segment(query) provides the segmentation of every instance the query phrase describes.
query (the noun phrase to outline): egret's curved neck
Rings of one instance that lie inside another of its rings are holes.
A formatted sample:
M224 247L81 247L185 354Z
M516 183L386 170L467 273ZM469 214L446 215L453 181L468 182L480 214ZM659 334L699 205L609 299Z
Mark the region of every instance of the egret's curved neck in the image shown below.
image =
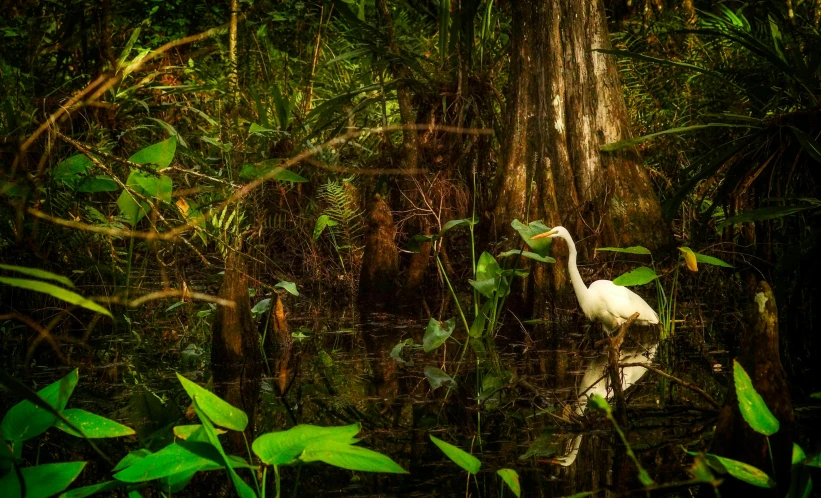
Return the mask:
M569 250L568 269L573 287L578 300L583 309L586 307L588 294L588 289L582 279L577 267L577 250L574 242L570 236L561 236L566 241Z

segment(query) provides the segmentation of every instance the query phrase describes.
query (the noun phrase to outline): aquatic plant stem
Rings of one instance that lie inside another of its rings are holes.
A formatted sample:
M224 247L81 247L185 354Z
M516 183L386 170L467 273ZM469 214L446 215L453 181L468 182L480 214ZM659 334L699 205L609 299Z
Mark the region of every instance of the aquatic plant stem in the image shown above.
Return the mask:
M264 498L266 495L267 473L267 466L264 466L263 469L262 481L261 494L261 498Z
M447 275L444 267L437 253L436 252L435 258L438 266L442 274L443 279L445 282L452 296L466 331L469 335L470 331L470 327L467 321L456 294L451 284Z
M276 494L276 498L280 498L281 486L281 480L278 465L274 465L275 478Z

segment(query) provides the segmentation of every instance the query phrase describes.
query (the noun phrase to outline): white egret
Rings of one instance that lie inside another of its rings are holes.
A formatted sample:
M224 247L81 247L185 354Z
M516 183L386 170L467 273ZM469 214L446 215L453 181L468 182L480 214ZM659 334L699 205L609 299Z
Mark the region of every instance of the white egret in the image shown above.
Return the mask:
M659 324L658 314L641 297L626 287L615 285L611 280L598 280L592 283L588 288L583 281L577 267L577 252L574 241L565 227L558 226L547 232L534 236L532 240L547 238L560 238L567 243L569 250L568 268L572 284L578 301L585 315L589 320L601 322L605 331L610 334L635 313L640 313L635 324L642 325Z

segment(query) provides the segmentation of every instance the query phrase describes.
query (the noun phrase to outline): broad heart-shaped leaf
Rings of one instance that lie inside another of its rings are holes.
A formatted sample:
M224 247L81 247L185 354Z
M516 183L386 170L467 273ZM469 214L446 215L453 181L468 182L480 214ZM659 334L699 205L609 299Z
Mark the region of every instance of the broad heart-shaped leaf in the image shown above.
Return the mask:
M325 229L327 227L332 227L338 225L336 221L332 219L326 214L323 214L318 217L314 228L313 235L313 239L317 240Z
M499 257L504 257L519 256L541 262L546 263L554 263L557 261L553 258L548 256L542 256L536 253L527 251L516 250L514 249L499 254Z
M497 470L497 474L502 478L516 497L521 497L521 488L520 484L519 477L515 470L507 468Z
M355 437L360 431L359 423L346 426L330 427L323 427L306 424L301 424L284 431L268 433L257 438L252 445L253 452L265 463L271 465L286 465L296 462L299 455L312 443L333 442L344 444L351 444L356 441Z
M280 281L273 287L277 288L281 288L285 290L291 294L295 296L300 296L296 286L295 282L285 281Z
M642 266L620 276L613 280L614 285L627 286L634 286L646 284L658 278L655 272L650 268Z
M440 369L429 365L424 367L424 373L433 390L435 390L444 385L450 388L456 388L457 385L454 379Z
M304 462L321 461L330 465L350 470L370 472L395 473L403 474L408 472L387 456L372 450L336 441L314 441L306 447L299 459Z
M744 418L751 427L757 432L766 436L774 435L779 429L779 422L770 411L765 402L755 389L749 376L737 360L733 360L733 364L735 389L739 405L739 409Z
M182 441L184 442L173 443L156 452L139 459L124 469L116 473L113 477L120 481L133 483L149 481L192 470L196 471L220 468L224 465L218 451L210 443Z
M641 255L651 255L651 251L643 246L632 246L627 248L607 247L601 247L596 249L596 251L601 251L623 253Z
M481 462L475 457L459 448L431 435L429 435L432 442L451 460L462 468L470 473L475 474L478 472L481 466Z
M477 262L475 280L480 281L488 279L496 278L501 269L495 258L489 252L483 252Z
M474 288L482 295L487 298L493 298L493 293L497 290L497 286L500 282L499 277L496 278L490 278L482 280L468 280L469 284Z
M46 294L68 303L80 306L89 310L112 317L109 311L93 301L87 299L76 293L49 283L36 280L14 278L8 277L0 277L0 284L3 284Z
M548 255L552 241L549 237L533 241L532 237L551 230L540 220L530 222L527 226L518 220L514 220L511 225L520 235L526 244L531 248L533 252L543 257Z
M148 197L152 197L164 202L170 202L172 197L173 185L172 179L165 175L156 176L146 172L140 171L132 171L126 183L129 186L137 185L142 189L142 193Z
M244 431L248 423L248 418L245 412L218 397L218 396L203 388L176 372L176 375L185 390L192 399L197 398L200 407L211 422L218 426L237 431Z
M0 424L0 431L6 441L24 441L38 436L44 432L53 424L56 419L55 415L43 409L36 406L27 399L16 404L8 411ZM37 394L52 407L59 411L64 409L78 381L78 370L75 369L65 377L38 391Z
M696 255L689 247L683 246L678 248L684 257L685 263L688 269L696 273L698 270Z
M55 281L65 286L74 288L74 285L72 281L66 277L49 272L41 269L17 266L12 265L0 264L0 269L22 273L26 275L41 279Z
M54 423L55 427L67 433L77 437L96 438L108 438L125 436L135 434L134 430L124 425L109 419L81 409L66 409L61 412L65 418L82 431L82 435L78 433L63 422L58 420Z
M717 258L698 253L695 253L696 259L698 263L702 263L717 266L725 267L730 268L734 268L734 266L727 263Z
M130 192L123 190L118 198L117 203L121 214L129 224L133 227L147 214L150 209L150 205L146 202L135 198Z
M425 352L429 352L441 346L451 335L455 329L456 319L452 318L444 322L440 322L434 318L430 318L423 340L423 348Z
M177 142L176 137L172 136L166 140L144 148L132 155L128 160L132 162L141 165L148 164L156 165L159 169L169 167L173 160L175 153Z
M254 305L251 311L254 317L265 314L270 309L271 305L271 298L266 298Z
M751 465L735 460L712 454L706 454L707 461L710 467L721 473L728 473L736 478L754 486L765 488L773 488L777 484L765 472Z
M451 220L445 223L439 233L440 238L442 236L447 232L454 228L462 226L467 226L471 227L477 224L479 220L473 219L459 219L455 220Z
M47 498L63 491L77 478L87 462L64 462L46 464L30 467L21 468L20 473L25 484L26 493L25 498ZM0 481L0 491L4 497L21 497L21 489L19 480L16 472L9 472Z

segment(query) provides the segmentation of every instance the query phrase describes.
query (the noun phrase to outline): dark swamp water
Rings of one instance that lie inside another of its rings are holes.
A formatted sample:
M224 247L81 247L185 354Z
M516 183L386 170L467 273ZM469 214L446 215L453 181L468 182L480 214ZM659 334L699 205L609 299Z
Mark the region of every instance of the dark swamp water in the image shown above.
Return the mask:
M257 434L286 429L296 422L327 426L361 422L363 445L390 456L410 473L406 475L374 474L348 471L320 464L281 468L283 496L513 496L495 472L506 467L519 473L523 496L567 496L597 490L596 496L623 496L625 488L641 494L636 468L616 440L612 426L601 414L586 409L578 418L577 392L593 372L601 372L603 357L593 344L602 332L576 317L526 333L522 326L503 328L479 361L472 350L460 362L461 346L452 340L428 354L421 347L427 321L387 313L362 316L351 310L332 313L318 308L294 311L288 316L294 340L293 370L284 398L275 393L276 378L266 374L257 413ZM151 320L156 329L101 337L95 341L109 361L80 369L81 379L69 405L109 416L135 428L139 435L121 441L100 440L100 446L115 462L127 452L142 446L158 449L172 440L171 426L196 423L185 414L190 401L175 378L176 371L205 386L209 380L209 352L200 345L207 344L208 312L184 326L167 314L167 320ZM653 492L652 496L692 496L698 488L681 485L693 460L684 450L707 450L718 411L696 392L664 383L652 373L644 375L627 393L630 444L654 482L671 486ZM689 345L687 325L681 326L664 365L676 376L701 387L721 403L732 372L731 356L716 345L706 354ZM82 441L51 432L41 443L30 441L27 451L38 451L41 459L92 459ZM472 477L448 459L429 440L431 434L474 454L482 463L481 472ZM795 407L804 448L817 448L818 407ZM177 496L214 496L213 477L198 477ZM434 390L425 371L436 367L455 377L459 387L448 392L446 385ZM103 464L94 461L77 483L89 484L109 479ZM61 373L32 364L30 374L46 383ZM229 481L222 473L217 481Z

